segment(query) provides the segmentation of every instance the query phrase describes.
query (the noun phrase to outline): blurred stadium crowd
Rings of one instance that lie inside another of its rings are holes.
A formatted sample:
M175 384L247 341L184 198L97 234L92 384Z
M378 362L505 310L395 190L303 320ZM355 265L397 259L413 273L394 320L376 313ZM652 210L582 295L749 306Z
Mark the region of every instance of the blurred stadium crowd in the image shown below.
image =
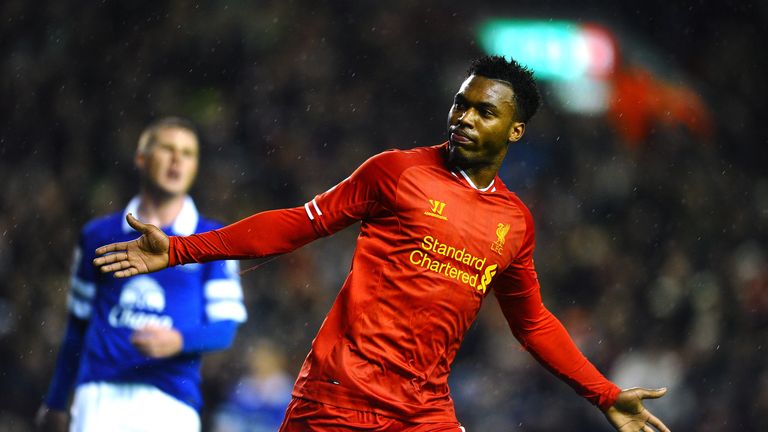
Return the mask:
M469 60L481 53L474 42L473 25L484 16L537 16L592 20L639 35L682 73L674 79L696 90L712 115L711 133L703 137L674 122L649 121L641 142L628 141L609 116L568 115L547 104L529 125L523 141L512 148L500 175L532 209L537 226L537 265L546 304L561 319L589 358L620 385L670 386L669 396L649 404L673 431L768 431L768 160L765 135L766 57L759 55L766 37L768 8L758 2L740 2L709 10L699 2L646 2L640 7L588 0L577 9L567 1L489 2L483 9L467 4L448 5L435 0L408 2L301 1L219 2L209 5L183 2L50 2L46 5L10 0L0 4L2 127L0 138L0 431L31 431L31 420L45 392L64 327L69 265L79 229L89 218L122 208L137 188L132 158L140 129L151 119L170 114L188 116L200 126L203 138L201 172L193 194L202 212L228 223L260 210L300 205L347 176L367 157L385 149L442 143L447 111ZM206 430L226 432L275 430L296 373L347 271L356 233L353 228L270 262L242 262L243 281L250 317L231 350L209 357L204 368ZM507 328L494 299L488 298L454 365L451 384L460 420L471 431L608 431L602 416L523 353Z

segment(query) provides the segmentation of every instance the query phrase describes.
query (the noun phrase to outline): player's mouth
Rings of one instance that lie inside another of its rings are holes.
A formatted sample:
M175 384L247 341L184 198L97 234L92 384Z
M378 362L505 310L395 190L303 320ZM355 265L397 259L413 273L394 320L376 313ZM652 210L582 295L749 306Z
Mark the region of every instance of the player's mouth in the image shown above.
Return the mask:
M464 131L455 127L450 129L450 139L453 143L458 144L468 144L474 142L473 138L472 138Z
M471 143L470 139L464 136L454 133L452 133L450 137L451 139L454 143L467 144Z
M177 180L181 178L181 174L179 171L173 170L169 170L166 175L167 178L171 180Z

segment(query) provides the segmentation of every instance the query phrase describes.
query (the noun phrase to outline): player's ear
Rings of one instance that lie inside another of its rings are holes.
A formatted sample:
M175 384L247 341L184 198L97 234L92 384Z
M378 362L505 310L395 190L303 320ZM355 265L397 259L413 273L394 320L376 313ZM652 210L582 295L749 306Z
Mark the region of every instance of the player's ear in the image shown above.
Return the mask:
M523 136L525 129L525 123L521 122L513 122L509 129L508 138L508 142L515 142L519 140Z
M135 154L134 159L134 164L136 168L140 171L144 169L146 164L146 156L143 152L139 151L138 150Z

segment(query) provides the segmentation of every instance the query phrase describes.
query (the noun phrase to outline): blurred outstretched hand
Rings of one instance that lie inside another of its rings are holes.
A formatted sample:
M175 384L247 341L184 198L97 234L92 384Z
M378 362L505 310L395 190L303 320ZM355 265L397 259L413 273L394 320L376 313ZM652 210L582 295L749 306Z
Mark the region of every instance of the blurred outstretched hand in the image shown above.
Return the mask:
M125 218L131 227L142 234L139 238L131 241L114 243L100 247L95 251L98 257L93 260L93 264L98 267L102 273L113 272L115 277L122 278L157 271L168 267L169 259L169 238L160 229L153 225L140 222L129 213Z
M668 428L645 408L642 402L643 399L654 399L659 398L666 394L667 388L653 390L637 387L624 390L620 392L615 403L604 412L609 422L620 432L652 432L656 431L665 432L671 432Z
M135 331L131 336L130 340L132 345L140 352L145 355L152 358L167 358L180 353L183 347L183 335L176 329L159 326L149 325Z

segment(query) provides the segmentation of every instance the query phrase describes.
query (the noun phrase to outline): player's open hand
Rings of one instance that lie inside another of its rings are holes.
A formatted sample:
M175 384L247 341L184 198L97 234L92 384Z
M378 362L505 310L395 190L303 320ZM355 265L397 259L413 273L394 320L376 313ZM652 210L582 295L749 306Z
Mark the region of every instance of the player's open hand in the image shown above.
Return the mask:
M98 267L102 273L114 272L114 277L123 278L156 271L167 268L169 260L169 239L160 229L150 224L144 224L129 214L125 217L129 225L143 235L132 241L115 243L100 247L96 251L98 257L93 260L93 264Z
M630 388L620 392L616 401L613 406L609 407L604 413L610 423L620 432L653 432L657 430L663 432L671 432L661 421L650 413L643 405L642 399L655 399L663 396L667 392L666 388L654 390L642 388Z

